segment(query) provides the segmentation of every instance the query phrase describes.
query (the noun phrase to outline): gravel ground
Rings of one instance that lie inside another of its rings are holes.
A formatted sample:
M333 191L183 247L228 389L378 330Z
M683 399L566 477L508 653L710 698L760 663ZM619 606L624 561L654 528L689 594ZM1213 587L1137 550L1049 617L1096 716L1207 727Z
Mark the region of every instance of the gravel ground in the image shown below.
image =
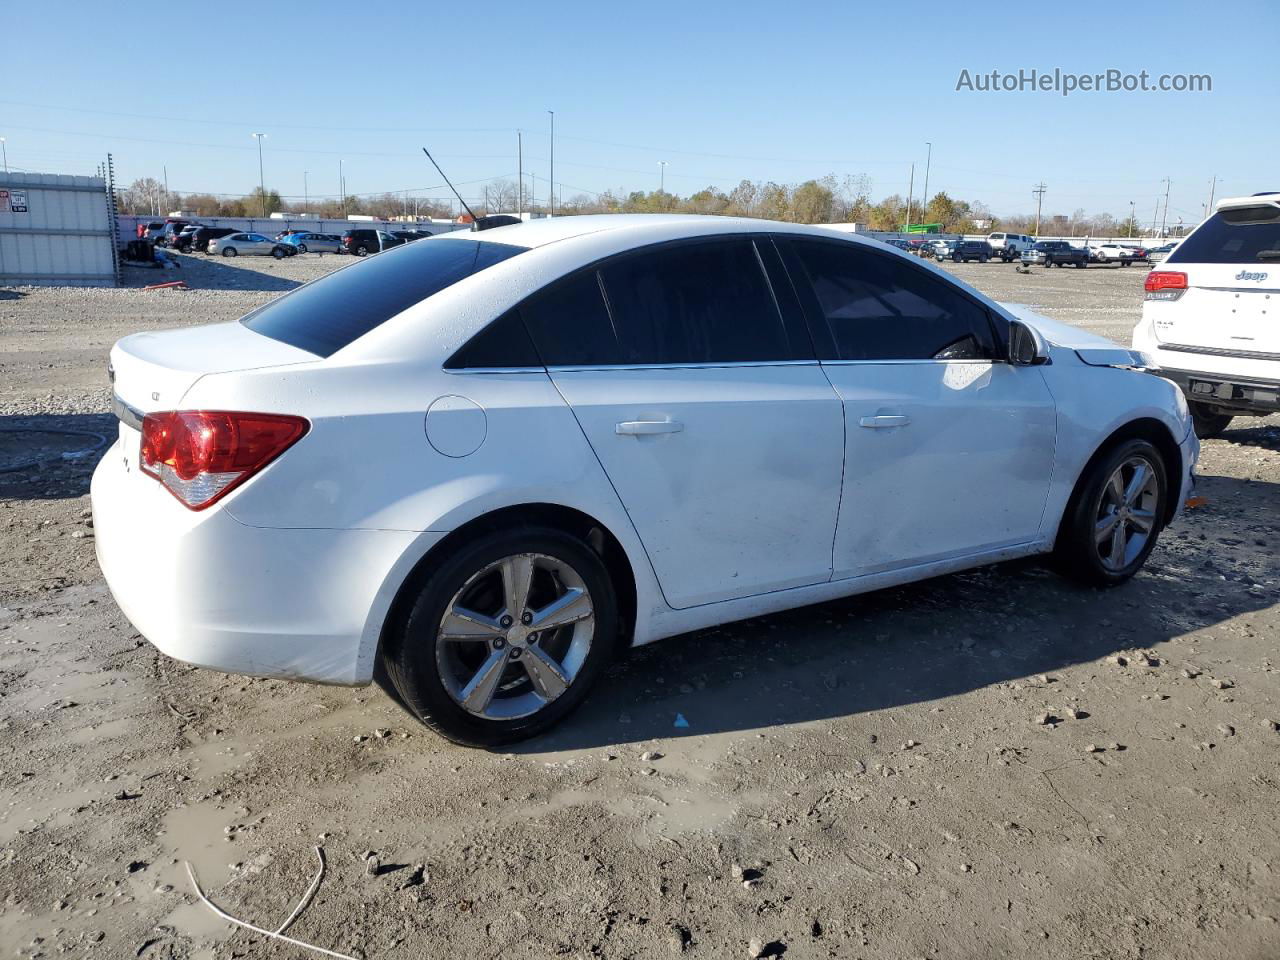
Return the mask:
M169 958L300 957L306 954L222 923L195 901L182 862L191 861L209 894L232 913L274 930L307 889L323 846L328 877L290 935L359 957L806 957L931 958L1053 957L1272 958L1280 955L1280 709L1275 662L1280 566L1271 547L1279 532L1280 420L1245 420L1203 450L1200 491L1208 500L1163 537L1143 575L1110 593L1075 589L1031 563L1008 565L723 627L641 649L616 666L587 705L563 729L508 753L454 748L413 724L378 688L345 690L231 677L185 667L156 653L120 615L96 570L86 498L96 439L37 432L46 427L110 434L104 354L125 332L230 319L345 260L311 255L283 261L183 258L180 272L131 270L126 289L0 288L0 427L0 454L0 493L0 943L6 955ZM1010 266L969 264L954 271L990 294L1125 341L1139 311L1143 270L1114 268L1016 274ZM139 286L179 276L192 291L141 291Z

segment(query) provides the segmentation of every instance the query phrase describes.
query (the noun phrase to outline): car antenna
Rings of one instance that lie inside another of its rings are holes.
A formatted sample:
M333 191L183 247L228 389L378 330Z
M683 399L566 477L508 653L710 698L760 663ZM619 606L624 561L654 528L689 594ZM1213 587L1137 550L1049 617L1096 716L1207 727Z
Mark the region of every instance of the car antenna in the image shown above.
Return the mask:
M422 150L472 219L472 230L477 231L499 226L520 223L519 219L511 216L501 215L494 215L483 217L477 217L434 159L424 145Z

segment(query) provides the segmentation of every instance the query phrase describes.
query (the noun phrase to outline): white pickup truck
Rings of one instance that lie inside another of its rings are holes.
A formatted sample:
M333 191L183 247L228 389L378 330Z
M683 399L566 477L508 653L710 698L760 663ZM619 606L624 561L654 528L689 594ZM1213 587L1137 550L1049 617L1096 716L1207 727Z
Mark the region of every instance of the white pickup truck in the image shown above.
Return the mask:
M1142 319L1133 333L1133 347L1144 354L1161 375L1179 384L1186 396L1200 438L1217 437L1236 416L1266 416L1280 411L1280 191L1220 201L1214 214L1180 242L1163 263L1147 275Z
M1004 232L992 232L985 238L995 251L995 256L1002 259L1007 263L1019 258L1026 251L1031 249L1036 241L1030 236Z

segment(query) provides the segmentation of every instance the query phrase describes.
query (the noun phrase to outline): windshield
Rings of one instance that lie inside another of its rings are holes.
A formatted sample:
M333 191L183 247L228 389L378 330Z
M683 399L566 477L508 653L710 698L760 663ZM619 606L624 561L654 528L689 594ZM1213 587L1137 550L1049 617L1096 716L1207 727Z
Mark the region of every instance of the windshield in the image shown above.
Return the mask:
M1167 263L1219 263L1224 264L1270 262L1280 262L1280 207L1270 204L1220 210L1188 236L1167 258Z
M256 332L327 358L407 308L484 269L525 251L525 247L471 240L452 240L431 244L406 244L340 269L292 291L243 318L243 324Z

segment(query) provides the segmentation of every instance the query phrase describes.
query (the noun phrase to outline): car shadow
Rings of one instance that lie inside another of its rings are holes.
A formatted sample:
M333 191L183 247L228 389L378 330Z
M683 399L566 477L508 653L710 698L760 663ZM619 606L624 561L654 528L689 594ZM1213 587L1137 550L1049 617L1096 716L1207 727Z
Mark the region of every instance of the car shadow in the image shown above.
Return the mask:
M1032 560L1004 564L714 628L640 647L619 659L581 709L549 733L509 749L516 753L536 754L670 738L751 731L772 725L811 723L914 703L939 701L995 684L1054 673L1067 667L1136 648L1162 659L1162 645L1175 637L1266 608L1279 600L1274 583L1280 576L1280 559L1255 545L1280 531L1280 484L1202 476L1197 492L1208 501L1164 533L1144 572L1121 588L1103 591L1077 587ZM1141 659L1131 669L1148 668Z
M222 289L248 291L285 292L302 285L302 281L275 274L287 260L278 261L271 257L249 256L231 258L195 253L186 255L166 250L166 258L177 266L167 269L159 265L152 267L135 264L127 264L122 272L123 287L141 287L159 283L182 281L193 289Z
M76 499L87 494L93 469L117 435L117 420L111 414L72 414L66 415L0 416L0 499L21 500L49 500Z
M24 291L7 288L0 288L0 301L20 300L26 296L26 292Z
M1221 441L1237 445L1259 447L1271 450L1280 450L1280 425L1271 425L1240 427L1233 424L1249 423L1249 419L1238 419L1220 435Z

